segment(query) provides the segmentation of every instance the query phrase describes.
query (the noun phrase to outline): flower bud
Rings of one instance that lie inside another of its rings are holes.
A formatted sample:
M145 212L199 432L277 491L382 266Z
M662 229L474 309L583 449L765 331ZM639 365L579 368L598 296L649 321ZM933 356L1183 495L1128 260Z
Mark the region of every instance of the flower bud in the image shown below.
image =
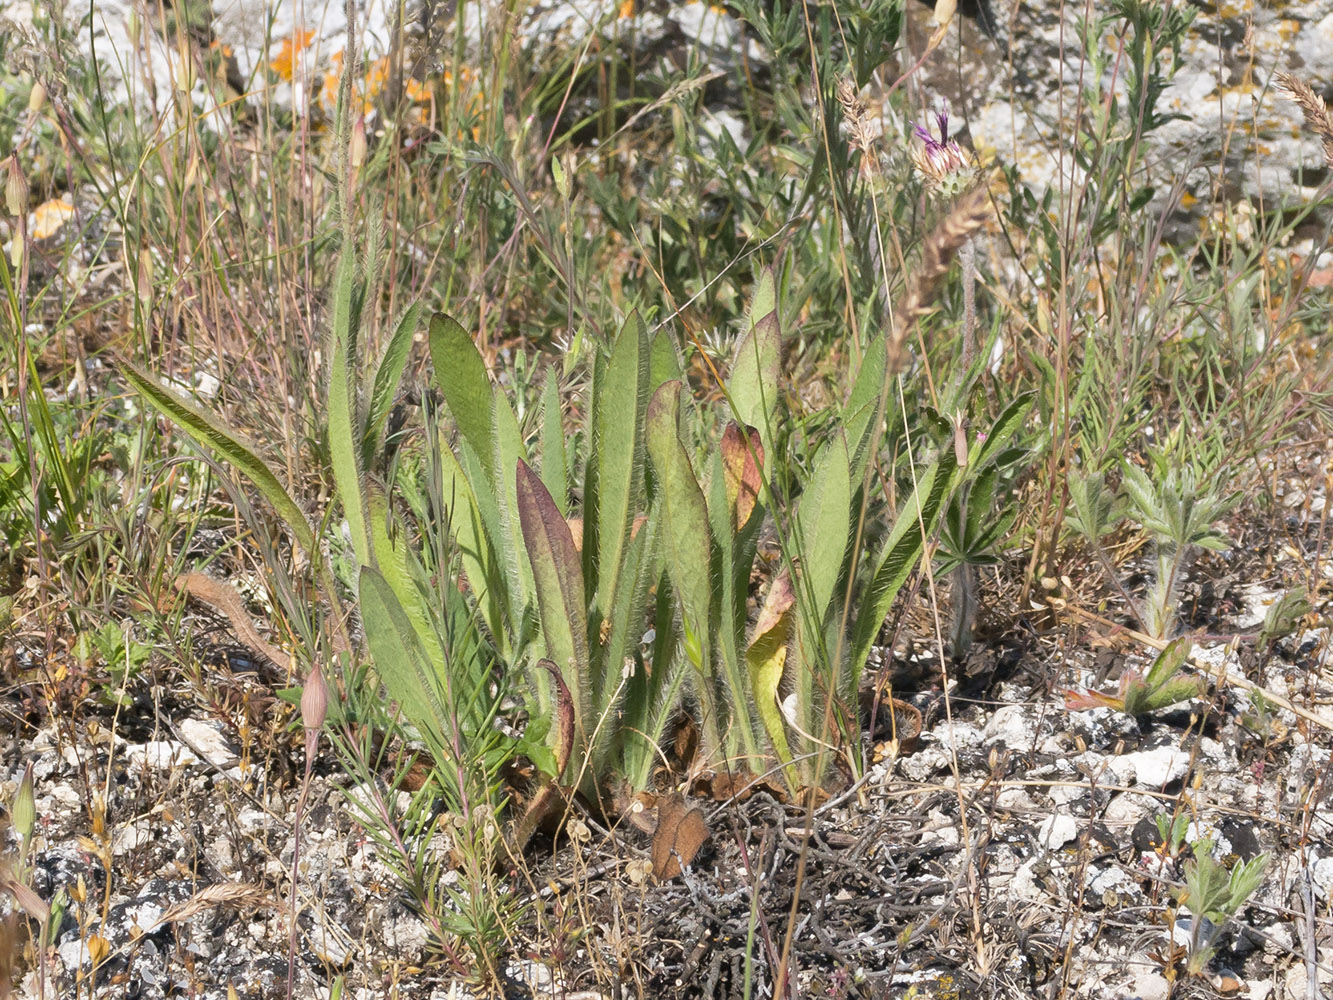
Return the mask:
M16 154L11 154L6 165L6 177L5 188L6 206L10 215L15 216L20 216L26 211L28 202L29 188L27 181L19 165Z
M26 843L30 840L35 824L35 802L33 778L33 768L31 762L27 765L11 810L14 827Z
M151 252L147 247L139 251L136 284L136 291L141 302L145 307L151 303L152 295L153 264Z
M359 170L365 161L368 147L364 118L358 118L352 128L349 143L349 164L353 171Z
M322 728L327 714L328 692L320 664L316 663L311 670L305 683L300 702L300 708L303 726L309 732L317 731Z

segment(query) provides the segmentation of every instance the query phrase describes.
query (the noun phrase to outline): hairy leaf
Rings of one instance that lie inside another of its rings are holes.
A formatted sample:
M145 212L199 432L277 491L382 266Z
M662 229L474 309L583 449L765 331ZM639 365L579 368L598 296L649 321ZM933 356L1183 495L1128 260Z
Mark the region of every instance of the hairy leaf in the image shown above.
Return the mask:
M784 569L771 583L746 653L746 662L753 696L760 719L779 759L783 764L789 784L794 789L799 786L799 778L791 763L792 757L786 737L785 724L779 704L779 690L788 653L792 609L796 601L789 572Z
M369 469L380 446L384 428L395 400L410 353L414 334L419 323L422 310L420 303L414 303L403 314L390 337L376 368L366 418L361 467Z
M301 509L282 485L277 475L259 456L256 449L241 435L201 408L168 389L145 371L126 359L115 359L116 367L134 390L199 444L213 450L245 476L275 509L290 530L308 558L317 562L320 557L313 532Z
M435 314L430 321L428 341L436 382L444 397L459 431L482 461L492 482L501 471L494 467L494 425L492 421L492 390L484 361L471 336L452 318L443 314Z
M591 715L586 610L580 557L567 524L538 476L522 461L518 461L516 474L517 504L523 535L535 582L536 594L548 656L556 665L570 690L576 712L576 724L581 740L584 728L590 724Z
M613 348L605 378L600 382L595 414L597 479L595 521L597 547L594 556L597 576L596 610L599 620L609 620L623 564L633 517L639 506L643 486L644 428L649 372L649 345L646 327L636 312L629 317Z

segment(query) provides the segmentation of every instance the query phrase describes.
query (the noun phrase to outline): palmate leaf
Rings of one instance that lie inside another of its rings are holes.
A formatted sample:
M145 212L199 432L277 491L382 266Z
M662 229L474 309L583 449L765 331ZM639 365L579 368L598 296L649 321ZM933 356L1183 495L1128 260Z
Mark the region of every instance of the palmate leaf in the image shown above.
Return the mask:
M170 390L148 373L127 359L117 358L113 362L128 384L152 406L188 434L197 443L213 451L243 474L274 508L291 531L297 543L311 561L317 563L320 557L314 534L300 507L285 489L276 474L259 456L255 447L242 436L206 411Z

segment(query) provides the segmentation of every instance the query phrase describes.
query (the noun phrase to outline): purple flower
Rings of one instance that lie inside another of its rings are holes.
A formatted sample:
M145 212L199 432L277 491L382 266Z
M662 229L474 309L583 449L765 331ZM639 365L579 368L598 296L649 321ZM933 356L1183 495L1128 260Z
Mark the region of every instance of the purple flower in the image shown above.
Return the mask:
M925 122L914 123L913 132L922 145L913 149L912 156L919 169L931 179L938 182L969 169L971 159L954 138L949 136L947 104L942 110L929 113ZM933 116L937 137L930 127L930 120Z
M933 113L940 138L937 142L929 129L921 123L914 123L914 130L918 138L926 145L928 150L935 148L941 148L947 145L949 141L948 132L948 115L946 102L944 109Z

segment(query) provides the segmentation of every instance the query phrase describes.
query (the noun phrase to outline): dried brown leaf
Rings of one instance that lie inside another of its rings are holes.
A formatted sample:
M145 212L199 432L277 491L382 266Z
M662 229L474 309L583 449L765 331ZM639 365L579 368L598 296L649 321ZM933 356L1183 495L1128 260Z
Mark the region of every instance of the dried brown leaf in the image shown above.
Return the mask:
M668 880L680 874L683 866L691 863L710 835L701 810L687 806L683 797L677 793L658 799L658 825L654 837L651 852L654 872L659 880Z

